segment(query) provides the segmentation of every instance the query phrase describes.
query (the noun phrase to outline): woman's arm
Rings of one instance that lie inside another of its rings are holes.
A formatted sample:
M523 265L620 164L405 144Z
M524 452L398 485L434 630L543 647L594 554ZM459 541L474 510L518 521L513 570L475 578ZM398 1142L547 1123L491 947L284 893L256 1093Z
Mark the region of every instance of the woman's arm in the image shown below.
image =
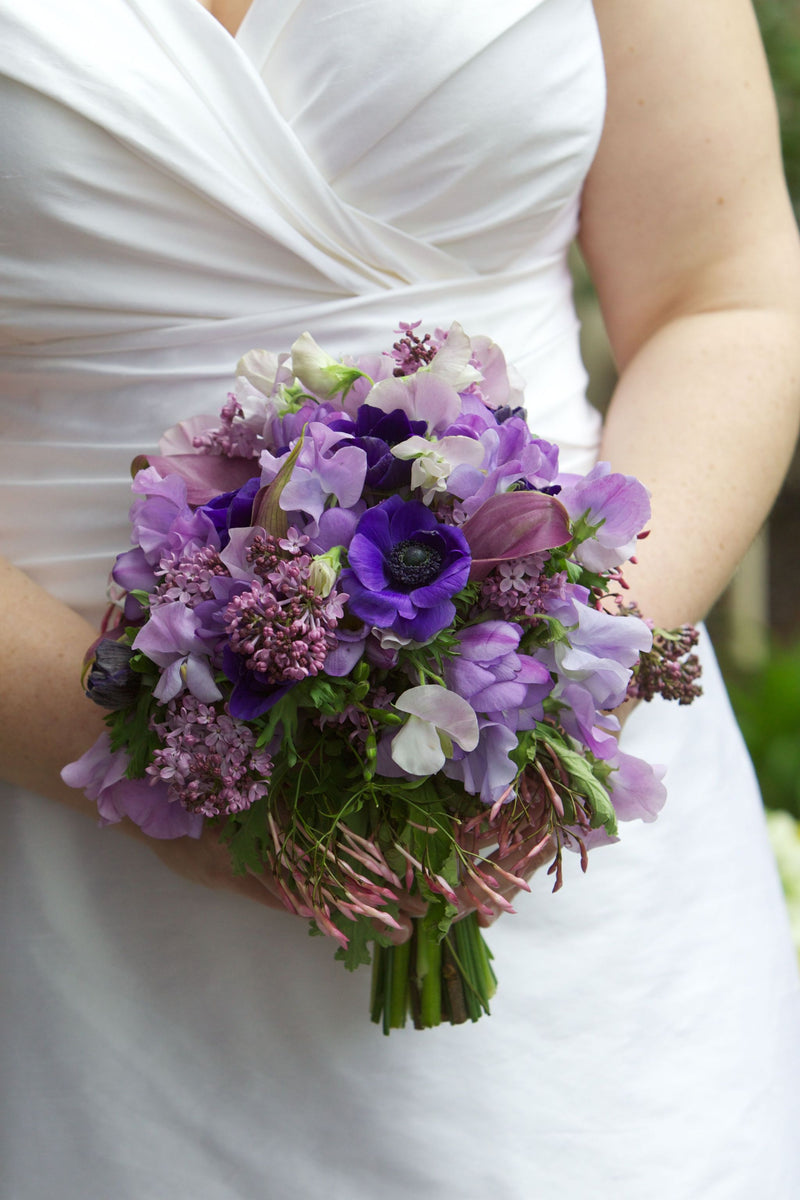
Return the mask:
M773 503L793 450L800 411L800 245L782 174L777 122L769 77L753 12L747 0L594 0L610 80L607 119L600 148L585 188L580 235L581 248L596 286L620 376L607 419L601 453L618 470L638 475L652 491L652 535L640 544L639 566L626 571L639 607L663 625L701 618L721 591Z
M97 807L78 790L67 787L60 779L61 768L81 755L103 731L103 711L85 696L79 682L84 654L98 633L80 616L39 587L22 572L0 558L0 778L63 803L97 821ZM125 819L106 836L125 834L142 841L175 872L205 886L231 890L272 908L284 909L271 889L268 876L235 876L231 870L230 853L211 830L205 830L201 838L155 839L146 837L133 823Z

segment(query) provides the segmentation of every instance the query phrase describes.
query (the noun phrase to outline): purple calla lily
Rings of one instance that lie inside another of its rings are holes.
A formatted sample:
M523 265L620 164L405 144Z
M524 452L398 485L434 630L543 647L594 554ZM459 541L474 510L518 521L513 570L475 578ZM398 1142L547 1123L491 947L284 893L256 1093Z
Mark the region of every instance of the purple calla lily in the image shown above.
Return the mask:
M499 562L522 557L566 544L570 540L571 534L567 511L555 497L538 492L518 491L492 496L460 527L473 557L469 580L483 580Z

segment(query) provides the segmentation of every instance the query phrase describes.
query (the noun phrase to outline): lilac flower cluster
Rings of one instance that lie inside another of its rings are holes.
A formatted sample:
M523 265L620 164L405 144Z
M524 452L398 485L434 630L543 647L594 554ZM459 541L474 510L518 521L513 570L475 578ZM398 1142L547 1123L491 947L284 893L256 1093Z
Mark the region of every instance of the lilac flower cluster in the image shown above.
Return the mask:
M691 652L699 641L698 630L690 626L685 626L674 632L655 630L651 649L642 653L627 690L628 698L650 701L657 695L682 705L688 705L702 693L697 681L702 673L698 657Z
M562 570L548 575L544 569L549 556L544 553L502 563L486 577L481 586L480 605L487 610L498 610L510 619L531 621L546 611L548 596L564 600L566 593L567 574Z
M187 811L209 817L234 814L243 811L268 794L272 760L267 752L256 748L254 732L245 724L234 720L227 714L189 695L168 704L163 722L153 722L162 744L155 752L146 773L153 779L167 785L168 801L176 801Z

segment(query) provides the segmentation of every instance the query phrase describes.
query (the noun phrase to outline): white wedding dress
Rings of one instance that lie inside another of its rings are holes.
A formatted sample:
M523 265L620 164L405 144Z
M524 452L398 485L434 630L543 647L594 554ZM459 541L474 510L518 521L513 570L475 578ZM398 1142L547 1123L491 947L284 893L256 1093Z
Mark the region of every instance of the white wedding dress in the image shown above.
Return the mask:
M595 852L585 878L571 861L563 891L552 897L545 875L489 933L500 983L491 1018L474 1025L384 1036L368 1020L369 971L347 975L325 939L309 939L303 922L176 878L148 851L40 798L6 789L0 813L2 934L0 1198L10 1200L439 1200L452 1195L517 1200L795 1200L800 1193L798 994L795 965L753 776L707 647L703 699L688 710L657 702L636 710L624 734L629 751L668 765L669 802L655 825L624 827L622 844ZM98 615L112 557L128 545L129 461L180 416L220 409L239 355L254 345L284 350L306 328L332 353L385 348L401 319L493 335L525 376L532 427L562 444L564 462L586 468L597 448L597 418L586 404L566 255L603 117L603 57L589 0L256 0L235 40L194 0L0 0L0 391L2 395L0 550L73 607Z

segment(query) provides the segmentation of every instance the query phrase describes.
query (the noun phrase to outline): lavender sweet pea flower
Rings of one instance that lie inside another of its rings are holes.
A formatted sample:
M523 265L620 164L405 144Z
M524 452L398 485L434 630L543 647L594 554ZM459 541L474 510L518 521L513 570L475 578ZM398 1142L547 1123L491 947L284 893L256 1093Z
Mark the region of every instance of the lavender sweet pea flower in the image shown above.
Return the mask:
M666 770L664 766L650 764L638 758L624 753L618 749L610 764L613 768L608 781L612 802L619 819L625 821L639 819L649 823L656 819L666 800L667 792L662 780Z
M634 477L611 472L609 463L599 462L585 477L561 476L558 481L562 485L559 498L574 522L582 521L588 527L597 527L591 535L576 548L575 557L592 571L601 571L617 567L629 559L634 552L638 533L642 531L651 514L648 490Z
M128 756L124 750L111 751L109 733L104 731L93 745L81 758L65 767L60 774L67 786L82 789L88 798L97 803L101 825L116 824L126 816L142 829L145 834L154 838L169 839L182 836L199 837L203 826L203 816L186 811L180 804L169 801L167 784L162 783L152 784L147 779L127 779L125 773L128 766Z
M481 439L485 447L486 457L481 475L469 475L467 468L459 468L448 483L448 489L462 500L461 510L469 517L492 495L505 493L519 487L552 492L557 475L558 448L552 444L533 438L523 421L513 419L502 425L495 431L489 430Z
M519 769L510 757L517 744L517 736L503 721L494 721L479 716L480 734L478 744L472 751L466 752L456 749L452 758L444 764L443 773L449 778L460 781L469 794L478 795L485 804L492 805L503 799L508 800L512 798L511 786Z
M459 652L445 665L445 680L449 688L465 698L476 712L484 714L506 714L505 724L517 730L521 711L534 710L541 717L541 703L553 688L554 682L547 667L529 656L517 652L522 632L520 625L494 620L467 627L457 634Z
M579 683L561 683L558 688L558 699L563 701L566 706L559 711L559 721L566 732L601 760L609 761L615 757L618 751L617 734L620 728L620 721L611 714L598 710L590 691Z
M632 668L638 660L639 654L652 646L652 634L645 622L631 616L621 617L579 602L581 595L586 595L585 589L572 587L571 592L578 602L549 597L545 606L548 613L570 628L569 643L556 642L537 651L537 658L545 663L557 676L558 682L553 694L557 698L566 684L573 683L580 684L590 693L597 709L614 709L625 699Z
M208 648L197 636L202 624L196 612L178 601L165 603L151 611L149 621L138 633L132 647L141 651L163 670L153 693L164 705L186 688L205 704L223 698L215 683L208 659Z
M314 520L319 519L331 496L344 508L349 508L361 498L367 467L367 458L364 450L343 439L343 434L318 421L310 421L305 429L303 443L288 480L283 487L280 497L280 508L286 512L303 512ZM283 461L264 450L261 457L262 472L261 485L269 484L280 471Z
M349 568L342 572L341 586L349 595L348 608L356 616L370 625L391 629L402 636L424 643L450 624L456 614L451 598L467 583L470 567L469 549L462 533L457 528L440 523L425 505L393 496L379 505L366 511L360 519L349 548Z
M165 552L180 557L192 543L199 547L209 545L218 548L219 540L212 521L200 510L193 511L187 501L186 483L176 474L163 479L153 467L137 472L132 487L137 496L130 509L132 529L131 541L141 548L147 562L156 567Z
M114 582L127 593L137 590L152 592L159 581L154 568L148 561L141 547L137 546L130 550L118 555L111 572L111 576ZM131 594L125 596L124 613L126 620L133 622L140 620L145 614L145 609Z

